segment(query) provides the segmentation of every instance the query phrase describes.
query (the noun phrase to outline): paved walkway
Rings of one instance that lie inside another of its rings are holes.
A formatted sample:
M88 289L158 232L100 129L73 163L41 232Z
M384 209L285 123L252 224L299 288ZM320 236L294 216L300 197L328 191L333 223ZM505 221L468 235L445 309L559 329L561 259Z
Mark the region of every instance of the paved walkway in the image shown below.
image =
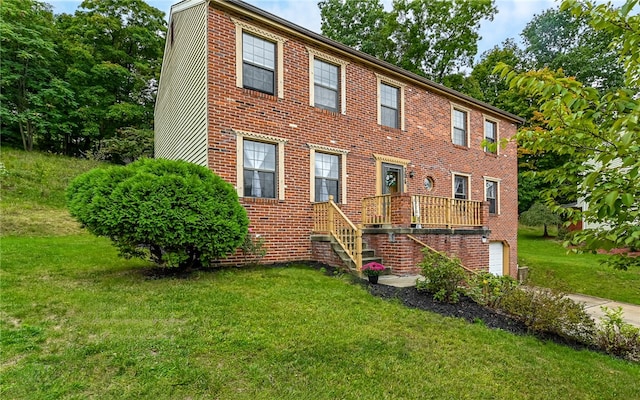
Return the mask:
M601 309L602 305L611 309L616 309L621 306L623 313L623 320L628 323L635 326L640 327L640 305L631 304L580 294L570 294L566 295L573 300L584 305L586 311L598 322L605 315ZM394 275L383 275L378 278L380 284L397 287L408 287L415 286L416 280L422 276L418 275L402 276Z

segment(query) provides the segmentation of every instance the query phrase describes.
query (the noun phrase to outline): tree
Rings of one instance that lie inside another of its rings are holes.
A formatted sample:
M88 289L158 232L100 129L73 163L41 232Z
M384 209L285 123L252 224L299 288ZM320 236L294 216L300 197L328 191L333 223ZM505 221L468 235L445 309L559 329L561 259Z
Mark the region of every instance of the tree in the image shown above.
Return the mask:
M233 187L205 167L181 161L142 159L124 167L116 166L105 169L95 169L74 179L67 189L67 202L71 215L80 222L94 235L108 237L124 257L138 257L150 260L161 266L185 268L196 267L232 253L243 243L248 230L248 219Z
M494 70L499 63L503 63L510 66L517 71L525 71L529 69L525 53L522 51L512 39L508 39L500 45L496 46L482 54L478 63L474 65L473 69L470 75L478 84L480 89L480 95L479 99L504 110L528 119L533 116L533 108L529 99L521 93L510 89L508 84Z
M9 136L4 128L3 136L11 138L15 128L19 131L23 147L28 151L32 150L36 136L43 130L47 119L42 117L57 107L58 103L65 103L68 89L64 82L54 79L50 66L56 52L53 36L53 14L48 4L32 0L4 0L0 9L0 60L0 116L3 126L9 128Z
M479 22L483 19L492 19L496 11L493 0L480 0L472 1L450 0L435 1L423 0L394 0L392 11L386 13L380 0L324 0L319 3L322 20L321 28L324 35L347 45L440 83L449 75L456 73L463 67L470 66L477 50Z
M552 70L562 69L566 76L572 76L587 85L606 90L622 86L624 70L617 60L616 48L611 45L613 37L610 32L595 29L589 25L589 14L583 14L574 15L566 9L553 8L535 16L527 25L521 35L524 41L528 58L537 69L546 67Z
M84 0L74 15L63 14L56 17L56 24L60 32L60 58L56 66L65 80L72 85L78 106L68 110L68 119L74 122L75 128L60 140L65 140L64 150L66 154L88 152L101 147L101 141L114 137L117 131L124 128L143 129L152 129L154 104L162 58L166 25L163 12L146 4L143 0Z
M527 226L534 226L534 227L543 225L544 227L543 237L549 237L548 230L548 225L559 225L562 221L559 215L543 204L539 203L535 203L529 208L530 209L520 214L519 222Z
M572 189L589 205L585 211L565 209L565 213L575 222L584 217L584 221L602 224L605 228L581 230L574 235L575 240L584 244L585 249L591 250L616 248L635 249L640 248L640 163L640 101L637 89L640 79L640 51L637 45L640 41L640 15L630 15L631 9L638 4L638 0L629 0L620 8L570 0L564 0L560 10L570 10L574 16L587 18L593 27L614 36L613 45L619 56L619 61L626 69L624 88L602 93L594 88L586 86L575 79L558 76L548 69L519 73L503 64L497 68L513 89L523 90L538 101L539 111L545 122L543 126L522 128L518 133L520 143L534 153L541 152L553 153L565 160L562 165L538 173L549 186L541 192L548 204L560 211L558 199L568 195ZM630 265L632 261L628 260L617 265Z
M321 14L321 28L323 35L340 42L355 49L385 60L393 46L386 31L388 14L384 9L381 0L322 0L318 4Z

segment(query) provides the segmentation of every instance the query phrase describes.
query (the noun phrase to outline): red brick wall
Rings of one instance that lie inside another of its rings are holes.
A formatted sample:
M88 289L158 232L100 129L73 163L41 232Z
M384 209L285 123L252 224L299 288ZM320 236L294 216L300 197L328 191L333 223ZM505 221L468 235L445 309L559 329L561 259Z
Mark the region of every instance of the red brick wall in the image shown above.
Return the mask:
M254 232L266 238L268 252L264 262L311 259L312 205L309 200L310 183L309 172L310 153L307 143L319 144L347 150L347 194L348 204L339 205L355 224L360 222L360 198L376 194L376 177L374 153L411 160L407 170L407 192L413 194L427 194L452 197L452 171L471 174L471 200L484 200L484 176L501 179L500 190L501 215L489 217L488 226L491 230L491 240L506 240L511 248L511 271L515 275L516 261L517 198L516 149L514 142L501 149L498 156L485 153L481 145L483 138L483 110L405 81L405 131L377 125L376 94L376 72L398 80L402 79L383 70L375 70L360 61L302 41L296 37L254 21L249 23L288 39L284 44L284 99L236 87L235 26L226 12L211 7L208 19L209 140L208 163L213 171L236 186L236 138L233 129L269 135L288 140L285 146L285 200L241 199L248 212ZM309 106L308 54L305 45L350 62L346 68L346 115L332 113ZM471 148L456 147L451 141L451 101L470 109ZM508 138L515 134L516 126L495 114L489 116L499 120L499 138ZM432 192L426 192L422 183L428 175L436 181ZM413 172L415 178L409 178L409 172Z
M450 256L459 258L466 267L472 269L487 269L489 258L488 243L482 243L483 233L476 231L472 232L420 233L420 229L410 233L413 237L433 248ZM374 233L366 233L362 238L370 247L376 249L376 256L382 258L384 265L391 268L394 273L401 274L415 274L420 273L419 263L423 257L422 251L423 246L408 237L408 233L399 232L395 233L392 242L388 232Z

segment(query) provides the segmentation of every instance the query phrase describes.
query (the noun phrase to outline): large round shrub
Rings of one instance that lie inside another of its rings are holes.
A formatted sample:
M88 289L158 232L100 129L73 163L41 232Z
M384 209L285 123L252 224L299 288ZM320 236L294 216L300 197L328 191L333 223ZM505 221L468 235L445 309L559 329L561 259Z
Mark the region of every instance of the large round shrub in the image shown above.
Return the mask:
M200 265L214 259L224 258L235 251L243 242L248 230L248 220L246 212L239 202L235 189L207 168L186 162L161 159L142 159L124 167L116 166L104 169L95 169L77 177L67 188L67 200L70 213L93 234L110 238L123 256L147 258L162 266L173 267L187 267Z

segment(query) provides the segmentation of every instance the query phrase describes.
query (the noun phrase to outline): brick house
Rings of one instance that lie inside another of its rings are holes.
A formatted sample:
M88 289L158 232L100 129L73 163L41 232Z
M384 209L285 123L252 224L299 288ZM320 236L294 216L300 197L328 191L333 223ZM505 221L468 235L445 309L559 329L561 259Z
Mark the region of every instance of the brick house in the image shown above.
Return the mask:
M459 257L467 268L517 275L517 165L515 142L495 150L482 145L512 137L523 119L328 39L239 0L187 0L172 6L155 113L155 157L185 160L206 166L235 186L250 219L253 233L266 239L267 253L264 262L315 260L332 265L349 265L356 268L376 256L396 274L414 273L425 246ZM239 262L240 253L219 263Z

